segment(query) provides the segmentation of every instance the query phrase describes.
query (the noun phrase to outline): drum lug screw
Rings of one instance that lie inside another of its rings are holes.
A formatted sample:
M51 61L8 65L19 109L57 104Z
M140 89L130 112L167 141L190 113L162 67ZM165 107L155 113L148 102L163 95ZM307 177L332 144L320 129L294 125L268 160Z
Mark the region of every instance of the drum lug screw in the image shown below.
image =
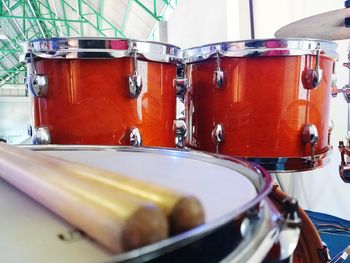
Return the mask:
M26 83L27 89L36 97L47 97L48 93L48 79L46 75L40 74L30 74L27 76Z
M328 128L328 137L327 142L328 140L328 145L331 145L331 135L334 128L334 122L331 120L330 120Z
M132 46L132 50L130 53L133 57L133 72L132 74L128 76L129 88L129 94L130 98L137 98L141 92L142 88L142 78L137 72L138 63L137 58L137 49L135 45L133 48Z
M32 141L32 143L37 145L46 144L51 144L51 137L49 129L47 126L40 126L35 130L34 135Z
M130 140L130 145L135 146L137 147L142 146L142 139L141 134L138 128L137 127L133 127L130 129L129 142Z
M315 144L317 144L319 138L318 135L318 131L315 125L311 124L306 124L303 129L302 136L303 143L310 144L311 150L311 160L314 161L315 159Z
M302 82L305 89L314 89L317 87L318 87L322 80L323 76L323 71L320 67L320 49L319 45L316 49L316 62L315 69L305 69L302 74Z
M224 141L225 137L224 130L224 126L221 124L217 124L212 131L212 139L216 146L216 153L219 153L219 144Z
M178 97L183 97L187 90L189 86L189 82L187 78L176 78L175 80L174 78L173 84L176 88L176 92Z
M185 139L187 135L187 126L184 120L182 119L177 119L176 121L175 119L175 123L176 139L175 141L177 149L178 148L184 148L185 146Z
M141 92L142 88L142 80L141 76L134 74L129 76L129 94L131 98L137 98Z
M213 78L214 86L215 84L218 89L222 89L223 88L224 80L224 72L221 70L220 65L220 56L218 51L217 56L217 67L215 71L214 70Z
M300 228L301 220L297 212L298 210L298 203L295 199L291 198L287 198L283 200L282 211L282 217L280 221L280 227L281 229L279 238L280 248L281 248L280 255L281 260L285 259L291 256L295 249L298 243L300 234Z

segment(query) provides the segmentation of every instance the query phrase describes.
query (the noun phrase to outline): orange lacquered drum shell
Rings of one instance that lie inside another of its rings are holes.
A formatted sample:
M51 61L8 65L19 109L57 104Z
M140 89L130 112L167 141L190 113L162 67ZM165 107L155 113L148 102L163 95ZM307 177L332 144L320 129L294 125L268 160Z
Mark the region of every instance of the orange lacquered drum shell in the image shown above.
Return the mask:
M302 73L305 68L315 68L316 55L294 55L286 56L273 54L272 56L238 57L220 57L220 67L225 77L223 85L219 90L213 81L213 72L217 67L217 61L215 57L189 64L187 68L187 74L190 80L190 87L185 98L186 112L186 120L189 127L188 146L198 149L213 152L217 151L216 144L212 138L212 132L216 124L224 125L224 141L219 144L218 152L235 156L268 158L279 157L301 157L310 155L310 147L302 139L302 132L305 124L314 124L318 131L319 138L315 148L316 154L323 153L328 150L329 111L331 79L334 60L330 57L320 54L320 67L323 71L323 77L321 83L316 89L308 90L303 87L302 80Z
M48 93L46 97L36 97L34 103L34 122L35 128L42 126L48 126L51 136L51 142L55 144L83 144L106 145L129 145L130 130L134 127L139 129L142 139L142 144L148 146L174 147L175 135L173 124L176 117L176 90L172 84L176 76L176 64L149 60L144 58L138 59L138 73L142 78L143 88L138 98L130 98L129 91L128 76L133 73L133 58L129 56L115 58L81 58L65 59L35 58L35 66L37 74L45 74L48 78Z

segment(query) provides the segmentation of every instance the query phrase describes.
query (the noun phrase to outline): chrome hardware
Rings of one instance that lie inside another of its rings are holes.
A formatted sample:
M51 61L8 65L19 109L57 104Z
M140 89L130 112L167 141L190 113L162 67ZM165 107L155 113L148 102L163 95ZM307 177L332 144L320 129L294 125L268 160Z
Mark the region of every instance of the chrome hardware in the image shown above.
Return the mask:
M216 71L214 71L213 76L213 81L217 88L220 89L223 87L224 81L224 72L221 70L220 65L220 55L218 51L216 60L217 66Z
M185 146L185 139L187 135L187 126L184 120L182 119L178 119L176 120L175 121L175 128L176 134L175 143L177 148L184 148Z
M302 136L303 142L307 144L310 144L311 152L311 160L314 161L315 159L315 144L317 144L319 138L318 135L318 131L316 126L312 124L306 124L303 129Z
M315 155L314 161L309 159L311 158L307 156L305 157L292 157L270 158L248 158L249 161L256 163L260 165L270 172L276 172L280 173L289 172L295 172L308 171L312 170L316 168L320 168L326 165L330 162L330 152L331 154L330 148L326 148L326 150L319 154Z
M340 56L336 53L337 44L334 42L323 40L303 39L257 39L242 41L224 42L195 47L183 50L184 61L187 63L199 62L215 56L219 50L222 57L257 57L264 56L262 57L271 56L291 56L314 55L317 48L322 49L322 54L331 58L336 59Z
M129 83L129 94L131 98L137 98L141 92L142 88L142 80L141 76L140 76L136 74L133 74L128 77Z
M135 46L134 46L132 51L131 52L133 56L133 73L128 77L129 83L129 96L132 98L137 98L141 92L142 88L142 79L140 75L138 75L137 70L137 50Z
M328 130L328 145L331 145L331 134L334 128L334 122L331 120L330 119Z
M332 90L338 87L337 86L338 77L336 73L336 63L334 62L333 64L333 68L331 78L331 86Z
M24 59L27 60L31 52L37 57L49 59L78 59L87 58L92 59L105 58L119 58L133 56L130 52L137 45L138 53L143 59L165 63L173 63L175 64L182 60L182 54L180 48L172 45L151 41L140 41L132 39L118 38L83 37L64 37L58 38L43 38L32 40L26 43L23 49L25 53Z
M298 203L295 199L291 198L286 198L288 199L283 200L282 211L282 217L280 221L280 227L281 227L279 240L280 246L280 260L286 259L291 256L295 249L298 243L300 234L300 228L301 220L297 213L298 207Z
M339 141L339 145L338 148L340 152L341 156L341 163L339 166L339 172L340 176L345 183L350 183L350 166L348 160L349 155L350 157L350 150L349 145L346 146L343 141ZM349 144L349 141L348 142Z
M40 126L35 130L34 135L32 141L33 144L51 144L51 137L49 129L47 126Z
M142 146L142 139L139 129L136 127L132 127L130 130L129 140L130 144L130 145L135 146L137 147Z
M173 84L176 88L176 93L178 97L183 97L187 90L189 86L189 80L185 77L181 77L183 78L178 78L174 79Z
M314 69L305 69L302 74L302 82L305 89L314 89L319 86L323 77L323 71L320 67L320 49L319 45L316 49L316 64Z
M28 74L26 81L26 85L28 90L36 97L46 97L48 94L48 79L46 75L42 74Z
M27 127L27 132L28 136L32 137L33 133L33 130L31 125L29 124Z
M338 97L336 96L340 93L343 93L345 99L347 103L350 103L350 90L349 85L346 85L341 89L336 88L338 87L332 88L332 97Z
M216 146L216 153L219 153L219 144L224 141L224 128L222 124L217 124L212 131L212 139Z

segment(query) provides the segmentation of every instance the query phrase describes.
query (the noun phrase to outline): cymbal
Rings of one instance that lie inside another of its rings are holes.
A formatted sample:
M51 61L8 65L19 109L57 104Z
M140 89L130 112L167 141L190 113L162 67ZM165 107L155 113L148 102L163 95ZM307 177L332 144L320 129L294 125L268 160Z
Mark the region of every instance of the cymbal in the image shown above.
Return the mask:
M308 17L285 26L279 29L275 34L276 37L291 38L312 38L328 40L335 40L350 39L350 28L346 28L344 23L345 18L350 17L350 8L341 9L319 14L314 16Z

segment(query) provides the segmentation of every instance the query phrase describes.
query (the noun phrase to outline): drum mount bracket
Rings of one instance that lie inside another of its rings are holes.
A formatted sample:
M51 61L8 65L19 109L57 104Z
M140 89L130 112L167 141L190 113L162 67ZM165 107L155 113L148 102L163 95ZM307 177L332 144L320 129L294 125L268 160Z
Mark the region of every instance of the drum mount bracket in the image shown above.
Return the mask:
M309 144L310 145L311 155L311 160L314 161L315 161L315 146L317 143L319 138L318 133L317 127L313 124L306 124L303 129L302 135L302 139L305 144Z
M338 147L341 157L341 163L339 166L339 172L340 176L345 183L350 183L350 164L348 160L348 159L350 155L350 149L349 140L346 141L348 141L347 144L349 145L345 145L343 141L340 141Z
M212 139L215 145L216 149L216 153L219 153L219 145L224 141L225 137L224 130L224 126L221 124L217 124L212 131Z
M175 142L177 148L183 149L185 146L185 141L187 134L187 126L184 119L182 118L177 118L174 123L176 135Z
M35 131L32 139L32 143L38 145L47 144L51 144L51 135L48 127L46 126L39 126Z
M30 53L28 67L28 74L26 78L26 86L29 91L36 97L47 97L48 93L48 78L46 75L42 74L38 74L35 68L35 64L34 60L33 55L34 54Z
M316 49L316 64L314 69L309 69L307 68L303 71L302 76L302 81L304 88L308 90L317 88L321 82L323 77L323 71L320 67L320 53L321 51L319 45Z
M219 52L217 52L216 57L216 65L217 67L213 74L213 80L214 84L218 89L222 89L223 88L224 80L224 73L221 69L220 64L220 56Z
M129 88L129 94L130 98L137 98L140 94L142 90L142 78L138 73L138 66L137 53L137 49L135 45L130 52L133 58L133 70L132 74L128 76Z
M142 139L140 131L137 127L132 127L130 128L129 141L131 146L133 146L137 147L142 146Z

